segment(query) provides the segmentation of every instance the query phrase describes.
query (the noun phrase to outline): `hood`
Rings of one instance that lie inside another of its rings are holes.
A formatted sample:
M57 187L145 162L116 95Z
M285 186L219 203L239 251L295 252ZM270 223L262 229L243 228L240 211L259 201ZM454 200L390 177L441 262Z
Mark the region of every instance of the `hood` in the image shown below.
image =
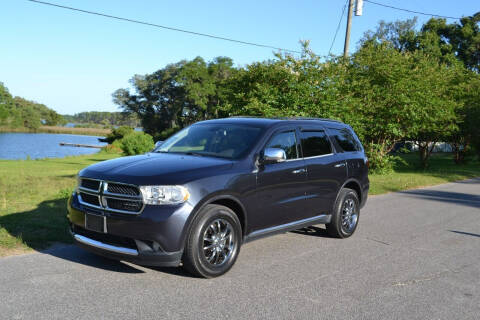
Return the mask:
M79 175L84 177L141 185L162 185L183 184L187 182L207 176L215 175L231 167L233 163L231 160L218 158L197 156L171 153L150 153L142 155L124 157L100 162L92 165L80 171Z

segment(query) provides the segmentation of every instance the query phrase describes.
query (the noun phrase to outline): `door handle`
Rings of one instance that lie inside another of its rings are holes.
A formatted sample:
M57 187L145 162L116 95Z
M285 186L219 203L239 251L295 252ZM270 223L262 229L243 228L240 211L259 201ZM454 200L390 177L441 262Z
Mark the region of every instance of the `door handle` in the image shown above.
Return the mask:
M345 162L340 163L333 166L336 168L343 167L345 167L346 163L345 165Z
M302 168L302 169L293 170L292 172L293 174L297 174L306 172L306 169Z

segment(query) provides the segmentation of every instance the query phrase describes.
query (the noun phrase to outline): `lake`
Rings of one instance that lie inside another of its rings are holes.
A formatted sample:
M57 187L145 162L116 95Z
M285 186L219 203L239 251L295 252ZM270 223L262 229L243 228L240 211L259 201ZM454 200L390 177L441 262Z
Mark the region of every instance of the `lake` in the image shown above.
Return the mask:
M92 136L65 134L31 133L0 133L0 159L9 159L14 160L32 158L30 159L49 158L62 158L62 157L97 153L100 149L94 148L73 147L61 146L59 144L60 142L80 144L84 144L105 146L106 144L98 141L98 137Z

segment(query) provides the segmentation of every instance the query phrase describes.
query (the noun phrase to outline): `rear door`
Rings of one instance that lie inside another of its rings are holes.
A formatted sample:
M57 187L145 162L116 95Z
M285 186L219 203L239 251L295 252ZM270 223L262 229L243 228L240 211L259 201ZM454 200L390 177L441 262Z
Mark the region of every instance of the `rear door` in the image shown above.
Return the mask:
M368 173L368 170L365 164L366 160L362 146L355 134L349 127L336 127L338 128L329 127L328 131L333 143L338 151L339 155L345 159L347 166L348 178L353 178L364 183Z
M338 191L345 180L347 173L345 160L341 158L337 155L327 134L323 127L317 126L311 127L302 127L300 132L301 148L307 171L307 178L308 182L306 190L307 195L305 217L331 213Z
M300 154L297 132L294 127L279 130L272 135L266 144L263 149L268 148L280 148L284 150L287 156L287 160L283 162L266 164L260 165L257 173L256 206L257 209L250 219L253 228L257 230L298 220L303 214L305 210L305 186L307 181L305 164L303 159L301 159Z

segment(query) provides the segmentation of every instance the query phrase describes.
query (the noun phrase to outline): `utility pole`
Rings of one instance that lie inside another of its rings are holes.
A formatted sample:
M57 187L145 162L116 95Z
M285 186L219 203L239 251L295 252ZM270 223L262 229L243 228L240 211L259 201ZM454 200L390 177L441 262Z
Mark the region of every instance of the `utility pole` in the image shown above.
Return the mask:
M353 12L354 0L349 0L349 3L347 23L345 39L344 50L344 58L347 58L348 56L349 45L350 37L350 33L352 20Z

